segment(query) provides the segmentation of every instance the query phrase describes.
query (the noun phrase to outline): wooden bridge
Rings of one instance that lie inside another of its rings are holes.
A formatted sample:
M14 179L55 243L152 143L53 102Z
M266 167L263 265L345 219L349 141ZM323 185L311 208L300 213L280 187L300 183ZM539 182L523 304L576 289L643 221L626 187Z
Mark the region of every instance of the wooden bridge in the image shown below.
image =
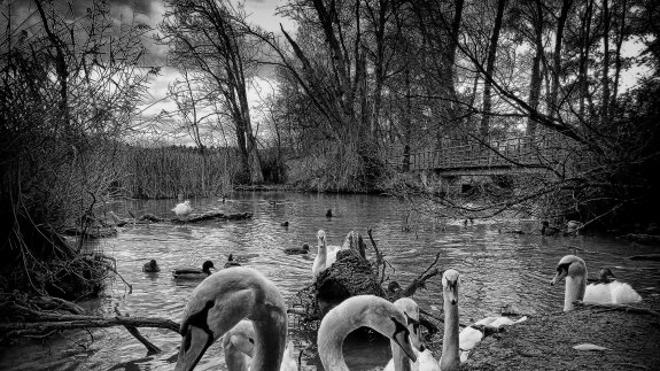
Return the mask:
M427 171L446 176L481 175L496 175L514 173L545 172L558 167L576 163L578 144L563 136L556 134L548 134L536 137L524 136L484 142L476 142L432 150L410 153L407 162L404 154L398 153L393 162L404 171Z

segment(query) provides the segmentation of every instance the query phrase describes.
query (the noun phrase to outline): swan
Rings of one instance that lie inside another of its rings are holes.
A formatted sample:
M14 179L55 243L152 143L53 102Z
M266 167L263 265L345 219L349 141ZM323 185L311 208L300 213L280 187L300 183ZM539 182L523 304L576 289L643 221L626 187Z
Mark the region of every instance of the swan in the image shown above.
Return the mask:
M318 244L318 252L313 263L312 269L312 273L317 276L324 270L331 266L336 260L337 251L341 250L341 246L326 246L326 234L323 230L319 230L317 234Z
M420 337L419 307L417 303L410 298L404 297L394 302L394 306L398 308L404 315L407 321L407 326L410 333L410 340L417 358L415 362L409 360L396 342L390 340L390 345L393 356L382 371L407 370L440 371L438 362L434 359L432 354L429 349L424 346Z
M318 349L321 362L325 370L340 371L348 371L342 352L342 345L348 334L357 329L365 326L373 329L396 343L413 362L417 359L411 345L405 315L390 302L383 298L372 295L359 295L348 298L328 312L320 323L317 339Z
M248 320L242 320L224 335L223 340L223 346L225 354L225 361L229 371L248 371L251 359L254 355L255 332L252 322ZM293 354L295 349L293 342L289 341L287 346L284 352L282 361L279 371L298 371L298 366Z
M561 258L556 268L557 272L550 284L554 285L562 279L566 279L564 303L564 311L569 311L574 309L574 301L581 300L586 303L601 304L621 304L638 302L642 300L641 296L628 284L616 280L608 283L598 283L586 285L587 269L584 260L574 255L567 255Z
M185 217L189 215L192 211L193 210L190 204L190 200L187 200L183 202L178 204L172 209L170 210L175 213L177 217Z
M176 366L174 371L193 370L209 346L243 319L252 320L255 332L254 356L251 362L251 371L279 371L285 349L287 332L287 315L283 297L275 285L260 273L252 269L242 266L217 272L200 283L193 291L192 296L185 309L180 330L183 337Z
M460 359L461 363L466 362L471 351L484 337L490 334L499 332L504 326L509 326L526 321L528 317L524 316L517 320L514 320L505 316L491 316L482 319L460 331L459 337Z
M459 369L459 325L458 302L459 272L453 269L449 269L444 272L442 277L443 295L444 324L443 343L443 347L440 362L440 369L444 371L453 371Z
M180 268L172 271L173 278L178 279L203 279L211 275L211 269L215 270L215 268L212 261L208 260L203 263L201 270L196 268Z
M160 269L155 259L153 259L143 265L142 270L143 272L152 273L156 272L160 272Z

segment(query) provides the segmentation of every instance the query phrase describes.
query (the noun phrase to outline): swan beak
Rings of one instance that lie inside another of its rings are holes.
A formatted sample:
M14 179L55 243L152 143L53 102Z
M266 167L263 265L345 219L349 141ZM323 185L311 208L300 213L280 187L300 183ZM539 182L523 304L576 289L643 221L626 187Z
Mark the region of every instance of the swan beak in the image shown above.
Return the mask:
M416 362L417 358L412 348L411 344L409 340L409 335L407 331L399 331L394 336L394 340L404 352L412 362Z
M192 326L190 326L182 341L175 370L176 371L189 371L193 370L206 351L208 347L212 344L214 339L202 329Z
M565 276L566 278L567 272L564 270L560 270L562 271L558 271L550 283L551 285L552 286L553 286L563 279Z

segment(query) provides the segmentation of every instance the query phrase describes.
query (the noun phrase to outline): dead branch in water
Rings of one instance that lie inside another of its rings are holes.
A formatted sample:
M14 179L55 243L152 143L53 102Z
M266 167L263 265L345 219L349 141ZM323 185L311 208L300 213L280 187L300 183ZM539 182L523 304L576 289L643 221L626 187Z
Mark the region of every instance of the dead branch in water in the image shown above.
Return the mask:
M418 288L425 288L426 281L435 276L444 272L435 267L439 259L439 253L437 253L432 263L416 278L404 289L399 293L403 297L408 296L412 296L416 292Z
M161 349L152 343L141 334L138 329L134 326L124 325L127 331L132 335L139 341L147 348L147 356L161 353ZM128 315L124 315L115 307L115 313L119 316L128 317Z

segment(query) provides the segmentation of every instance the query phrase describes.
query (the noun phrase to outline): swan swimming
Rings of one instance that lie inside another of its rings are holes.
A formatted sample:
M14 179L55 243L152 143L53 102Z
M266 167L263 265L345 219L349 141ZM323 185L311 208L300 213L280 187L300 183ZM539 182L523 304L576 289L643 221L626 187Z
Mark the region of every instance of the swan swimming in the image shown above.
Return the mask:
M318 276L321 272L329 267L336 261L336 257L337 253L342 248L339 246L328 246L326 243L326 234L323 230L319 230L317 234L318 244L318 252L313 263L312 270L313 276Z
M417 303L412 299L407 297L403 297L394 302L394 306L398 308L403 313L406 318L412 346L417 358L416 362L413 362L407 358L401 348L394 341L390 341L392 357L386 366L382 371L406 371L410 370L419 371L440 371L438 362L434 359L430 350L425 347L421 340L420 334L419 307Z
M406 318L402 312L386 299L373 295L359 295L348 298L328 312L321 322L317 337L317 342L320 359L325 370L340 371L349 371L343 356L342 346L345 339L351 332L361 327L368 327L373 329L396 343L411 360L415 361L417 358L413 351L409 336L410 333L406 325Z
M248 320L242 320L223 336L223 345L225 356L225 361L229 371L248 371L251 359L254 355L255 332L252 322ZM293 354L295 349L293 342L289 341L284 353L281 365L279 371L298 371L298 366Z
M185 307L180 330L183 337L175 370L180 371L192 370L210 346L243 319L252 320L255 332L254 356L251 362L251 371L279 371L286 345L287 327L287 315L283 297L275 285L258 271L243 267L237 267L230 269L222 270L207 278L194 289L190 300Z
M175 213L177 217L185 217L192 213L192 208L189 200L187 200L183 202L178 204L172 209L170 210Z
M550 284L554 285L562 279L566 279L564 302L564 311L569 311L574 309L574 301L581 300L585 303L600 304L619 304L639 302L642 298L630 285L616 280L608 283L596 283L587 285L587 268L584 260L574 255L567 255L561 258L556 268L557 272Z

